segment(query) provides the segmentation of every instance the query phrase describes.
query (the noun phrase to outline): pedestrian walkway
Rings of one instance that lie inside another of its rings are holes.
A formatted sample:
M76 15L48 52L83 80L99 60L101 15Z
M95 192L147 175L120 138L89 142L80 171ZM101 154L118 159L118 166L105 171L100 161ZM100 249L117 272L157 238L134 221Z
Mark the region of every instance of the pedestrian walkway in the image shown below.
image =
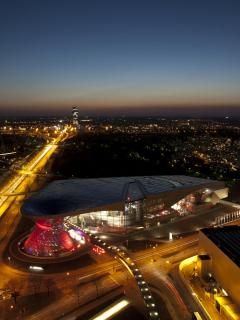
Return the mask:
M222 319L215 306L215 301L213 296L206 294L205 287L202 280L198 277L196 272L197 264L197 256L193 256L184 260L180 263L179 268L180 275L186 287L202 310L202 315L203 319L207 319L222 320Z

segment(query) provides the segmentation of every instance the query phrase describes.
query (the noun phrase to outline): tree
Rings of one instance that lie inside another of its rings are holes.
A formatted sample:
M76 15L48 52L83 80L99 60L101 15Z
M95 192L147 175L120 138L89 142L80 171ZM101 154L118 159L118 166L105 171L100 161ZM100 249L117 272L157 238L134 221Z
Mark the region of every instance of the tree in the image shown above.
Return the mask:
M20 294L19 290L16 289L17 285L16 281L15 280L11 280L10 282L9 280L8 287L6 290L7 291L10 293L11 297L14 301L15 305L17 304L17 299L20 295Z
M34 294L35 295L40 291L42 280L40 277L36 277L32 276L30 279L30 282L32 286Z
M19 297L20 293L17 291L15 291L11 293L11 296L14 301L15 305L17 305L17 298Z
M81 294L80 286L78 283L76 286L76 292L78 305L80 305L80 295L81 297L80 292Z
M47 289L47 294L49 297L50 293L50 292L55 283L54 282L52 278L47 278L44 282L44 284Z
M99 292L98 279L94 279L93 282L95 286L96 290L96 294L98 298L99 296Z

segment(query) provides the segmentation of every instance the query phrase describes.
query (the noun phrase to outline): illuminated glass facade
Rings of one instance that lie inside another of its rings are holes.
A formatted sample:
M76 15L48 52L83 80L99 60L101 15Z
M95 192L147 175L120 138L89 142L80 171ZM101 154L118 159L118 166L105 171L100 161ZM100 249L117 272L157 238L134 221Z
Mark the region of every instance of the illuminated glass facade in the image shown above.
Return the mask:
M193 193L191 193L170 207L179 213L182 216L190 214L195 213L204 208L205 207L210 207L215 204L218 203L219 199L217 195L212 190L208 189L203 189Z
M143 221L144 205L144 201L140 200L142 201L138 201L130 202L125 204L125 210L105 210L92 212L81 214L67 218L67 221L82 228L88 227L93 228L97 227L98 228L124 228L128 227L135 226Z
M124 216L122 211L112 210L106 211L108 210L102 210L104 211L88 212L90 213L81 214L74 216L66 218L69 222L82 228L82 229L86 227L102 227L107 226L116 227L120 227L124 225Z

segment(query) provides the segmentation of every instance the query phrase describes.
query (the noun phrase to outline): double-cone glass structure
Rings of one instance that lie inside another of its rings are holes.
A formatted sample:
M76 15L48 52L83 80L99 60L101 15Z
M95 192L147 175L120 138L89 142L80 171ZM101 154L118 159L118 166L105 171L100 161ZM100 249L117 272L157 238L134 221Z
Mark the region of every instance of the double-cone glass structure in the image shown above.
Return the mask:
M69 234L64 228L63 223L63 218L57 218L53 219L42 219L36 220L34 229L27 239L24 243L24 251L28 254L36 256L51 256L55 257L61 255L70 251L74 250L75 244L73 240Z

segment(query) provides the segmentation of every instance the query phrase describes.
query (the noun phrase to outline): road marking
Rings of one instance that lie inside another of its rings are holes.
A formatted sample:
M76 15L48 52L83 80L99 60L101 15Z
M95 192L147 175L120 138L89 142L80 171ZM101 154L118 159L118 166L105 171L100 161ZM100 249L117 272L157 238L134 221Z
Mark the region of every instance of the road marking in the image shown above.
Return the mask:
M111 317L115 314L119 313L119 312L127 307L130 303L127 299L122 299L122 300L116 303L106 310L100 313L96 316L93 317L89 320L104 320L111 319Z

